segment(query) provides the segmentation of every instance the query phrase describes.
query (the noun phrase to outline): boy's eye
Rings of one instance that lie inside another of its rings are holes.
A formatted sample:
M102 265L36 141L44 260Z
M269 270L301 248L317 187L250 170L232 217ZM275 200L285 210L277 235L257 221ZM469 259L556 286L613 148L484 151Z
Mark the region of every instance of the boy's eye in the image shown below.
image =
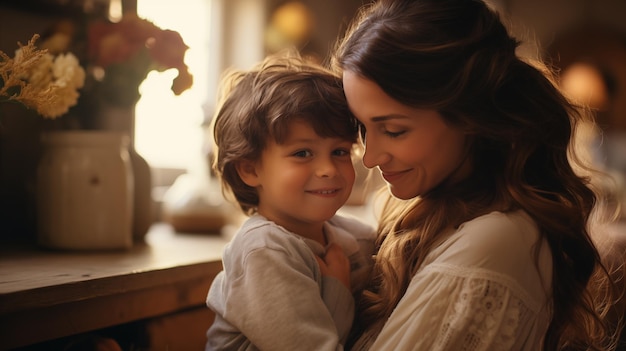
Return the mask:
M311 156L313 154L308 150L301 150L292 154L293 156L298 157L302 157L302 158Z
M337 149L333 151L333 155L338 156L348 156L352 153L351 152L349 149L345 149L341 148L343 149Z

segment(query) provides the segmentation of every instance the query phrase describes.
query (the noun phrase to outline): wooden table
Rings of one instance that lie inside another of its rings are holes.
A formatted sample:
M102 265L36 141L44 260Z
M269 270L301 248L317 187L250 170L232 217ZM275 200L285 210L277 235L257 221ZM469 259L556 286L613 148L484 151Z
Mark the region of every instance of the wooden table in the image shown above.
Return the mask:
M6 350L131 322L163 316L184 311L192 311L203 320L201 325L188 325L186 330L190 333L194 330L197 338L202 339L206 330L212 321L213 316L203 303L212 280L221 269L221 252L228 239L218 235L199 235L175 233L168 224L154 224L147 236L145 244L138 244L128 251L88 252L53 251L35 247L0 247L0 350ZM172 341L161 341L171 346ZM156 339L163 336L155 335Z

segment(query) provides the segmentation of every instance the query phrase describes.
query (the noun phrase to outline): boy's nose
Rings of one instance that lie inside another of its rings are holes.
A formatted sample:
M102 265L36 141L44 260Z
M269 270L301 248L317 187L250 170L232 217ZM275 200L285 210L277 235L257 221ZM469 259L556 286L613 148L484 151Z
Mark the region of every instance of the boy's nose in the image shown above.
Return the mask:
M337 167L334 162L330 159L320 159L319 162L317 169L317 172L316 172L319 177L333 177L336 175L337 171Z

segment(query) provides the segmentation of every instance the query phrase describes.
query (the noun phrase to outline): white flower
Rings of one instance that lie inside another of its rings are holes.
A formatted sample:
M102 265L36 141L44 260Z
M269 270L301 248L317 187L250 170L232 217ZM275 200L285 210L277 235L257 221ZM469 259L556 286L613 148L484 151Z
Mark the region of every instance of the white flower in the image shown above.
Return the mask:
M64 84L68 85L73 88L76 89L82 88L85 80L85 74L84 70L80 65L78 60L71 52L66 54L62 54L56 57L52 69L53 75L56 81L59 85Z

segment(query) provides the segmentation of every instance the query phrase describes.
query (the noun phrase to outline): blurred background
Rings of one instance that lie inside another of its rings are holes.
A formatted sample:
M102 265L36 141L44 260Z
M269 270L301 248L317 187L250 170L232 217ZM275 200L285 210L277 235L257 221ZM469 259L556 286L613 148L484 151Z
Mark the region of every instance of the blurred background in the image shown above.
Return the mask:
M170 89L176 69L151 70L139 86L140 98L134 106L134 120L130 128L133 149L145 159L150 167L151 220L169 219L182 229L202 231L212 226L193 215L221 210L221 196L212 179L206 159L211 150L207 130L213 113L220 75L227 67L247 68L272 52L294 45L305 55L322 63L326 62L337 37L343 33L348 23L365 0L178 0L1 0L0 5L0 50L11 56L17 47L17 42L26 43L34 33L42 34L40 41L55 42L82 58L89 44L85 42L85 29L91 21L104 20L115 23L131 12L163 28L178 32L188 47L185 62L194 78L192 87L176 96ZM594 109L600 130L590 138L589 153L597 165L615 176L616 183L607 186L614 202L624 198L624 175L626 171L626 2L622 0L490 0L489 4L500 11L514 34L526 43L519 49L521 54L545 58L561 71L560 84L572 98L588 104ZM37 134L43 129L65 129L80 128L72 119L73 110L54 121L44 121L29 111L0 106L0 232L2 241L30 241L36 231L36 214L32 204L36 201L35 170L41 151ZM366 201L368 190L357 185L352 203L358 205ZM176 221L179 214L188 215L186 223Z

